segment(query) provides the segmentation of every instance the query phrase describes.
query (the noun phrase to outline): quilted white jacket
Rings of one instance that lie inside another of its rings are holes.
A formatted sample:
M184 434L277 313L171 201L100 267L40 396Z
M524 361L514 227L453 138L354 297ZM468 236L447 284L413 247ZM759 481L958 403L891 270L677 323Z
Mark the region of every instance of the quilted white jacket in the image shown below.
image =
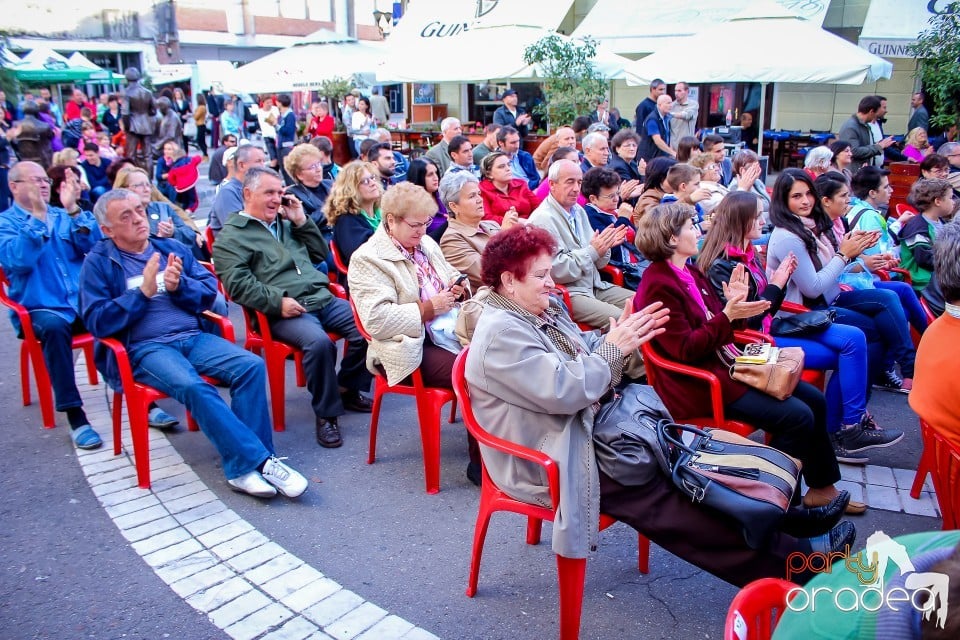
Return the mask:
M403 257L387 233L384 225L380 225L371 238L357 249L351 257L348 275L350 293L364 328L372 338L367 354L367 368L375 372L377 364L382 365L390 384L399 383L416 370L421 362L425 332L418 307L419 289L415 265ZM430 263L443 281L450 282L460 273L445 260L438 245L429 236L424 236L420 244Z

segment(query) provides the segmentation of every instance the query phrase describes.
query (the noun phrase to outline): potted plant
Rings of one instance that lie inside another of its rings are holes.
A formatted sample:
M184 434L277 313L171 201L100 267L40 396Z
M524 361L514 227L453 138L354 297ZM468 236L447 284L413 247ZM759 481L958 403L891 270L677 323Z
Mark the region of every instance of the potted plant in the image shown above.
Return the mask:
M524 59L527 64L537 64L543 81L544 101L533 108L534 113L543 114L551 127L572 123L577 116L589 112L593 107L597 97L606 93L606 83L591 63L596 54L597 41L590 38L579 40L566 39L551 33L525 49Z

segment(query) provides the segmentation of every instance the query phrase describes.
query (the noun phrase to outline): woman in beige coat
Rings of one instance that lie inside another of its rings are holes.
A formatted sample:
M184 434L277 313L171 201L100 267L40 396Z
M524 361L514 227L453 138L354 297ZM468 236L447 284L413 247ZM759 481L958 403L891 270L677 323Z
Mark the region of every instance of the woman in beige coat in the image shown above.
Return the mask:
M449 321L466 291L465 282L459 282L461 274L445 260L438 245L425 233L438 209L433 197L421 187L404 181L387 191L381 202L382 222L371 238L353 253L348 276L349 287L362 324L371 337L368 353L368 368L375 372L382 367L390 384L412 384L410 376L419 367L425 386L452 388L452 368L459 346ZM467 476L477 485L480 478L479 453L475 440L470 436L470 463Z

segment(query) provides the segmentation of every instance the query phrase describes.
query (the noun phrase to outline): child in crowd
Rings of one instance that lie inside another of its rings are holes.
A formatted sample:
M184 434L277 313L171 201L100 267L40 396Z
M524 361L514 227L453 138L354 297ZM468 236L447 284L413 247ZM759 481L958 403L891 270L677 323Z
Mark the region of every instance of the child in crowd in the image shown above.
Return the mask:
M955 203L952 197L953 191L950 183L942 179L921 179L914 184L910 192L909 199L921 214L908 221L900 231L901 247L901 266L910 272L913 287L918 292L922 291L929 283L933 269L933 246L937 233L943 226L942 219L954 215Z

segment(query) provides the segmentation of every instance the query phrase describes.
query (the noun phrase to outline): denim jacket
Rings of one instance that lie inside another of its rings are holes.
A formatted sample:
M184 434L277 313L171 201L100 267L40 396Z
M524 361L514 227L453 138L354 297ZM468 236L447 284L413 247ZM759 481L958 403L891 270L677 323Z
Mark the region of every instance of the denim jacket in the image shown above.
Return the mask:
M84 257L103 236L92 213L83 211L72 217L62 208L48 206L47 214L51 227L16 204L10 208L0 214L0 263L10 282L9 296L29 310L47 308L71 323L79 314L79 277ZM11 311L11 318L16 330L20 330L16 315Z

